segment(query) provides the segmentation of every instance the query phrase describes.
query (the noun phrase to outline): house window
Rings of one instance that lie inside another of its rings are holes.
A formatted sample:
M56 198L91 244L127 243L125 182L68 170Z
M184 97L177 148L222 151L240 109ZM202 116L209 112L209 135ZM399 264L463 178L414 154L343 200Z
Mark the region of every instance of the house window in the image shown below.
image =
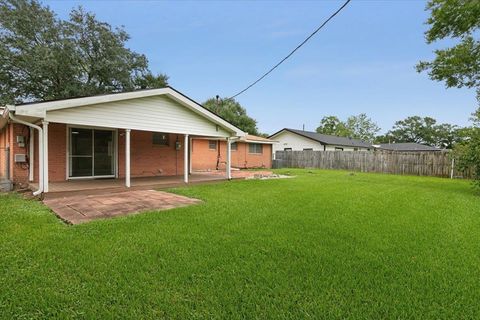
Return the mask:
M261 144L254 143L250 143L249 146L249 153L254 154L262 154L263 152L263 145Z
M338 151L342 151L345 149L341 147L335 147L335 150Z
M217 148L217 141L215 140L209 140L209 149L212 150L216 150Z
M313 151L313 148L304 148L303 151Z
M292 151L292 148L284 148L284 151Z
M352 149L355 151L356 151L360 150L357 148Z
M152 136L152 141L154 145L158 145L167 146L169 145L169 134L167 133L162 133L154 132Z
M233 151L237 151L238 147L237 142L233 142L232 144L231 142L231 150Z

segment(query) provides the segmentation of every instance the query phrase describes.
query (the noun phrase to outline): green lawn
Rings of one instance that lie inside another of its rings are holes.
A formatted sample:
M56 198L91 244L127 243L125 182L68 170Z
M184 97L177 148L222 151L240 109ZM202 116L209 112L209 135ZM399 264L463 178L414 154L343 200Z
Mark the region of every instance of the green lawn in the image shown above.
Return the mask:
M174 191L204 200L203 205L94 222L70 227L61 222L39 202L22 200L16 195L0 196L0 318L133 318L225 319L304 318L472 319L480 317L480 198L466 181L370 174L354 174L336 171L281 170L298 176L293 179L258 181L237 181L178 189Z

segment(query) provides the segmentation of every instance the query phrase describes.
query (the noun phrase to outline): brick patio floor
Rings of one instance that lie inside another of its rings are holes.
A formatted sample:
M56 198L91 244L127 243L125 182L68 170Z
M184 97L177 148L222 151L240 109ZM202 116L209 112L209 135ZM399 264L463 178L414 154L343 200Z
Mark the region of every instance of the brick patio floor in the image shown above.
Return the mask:
M77 224L87 222L95 219L108 218L112 217L138 213L151 210L165 210L174 208L187 206L200 203L200 200L186 197L165 192L152 190L135 190L115 193L95 195L76 195L59 198L48 199L44 200L44 204L51 208L62 220L72 224Z

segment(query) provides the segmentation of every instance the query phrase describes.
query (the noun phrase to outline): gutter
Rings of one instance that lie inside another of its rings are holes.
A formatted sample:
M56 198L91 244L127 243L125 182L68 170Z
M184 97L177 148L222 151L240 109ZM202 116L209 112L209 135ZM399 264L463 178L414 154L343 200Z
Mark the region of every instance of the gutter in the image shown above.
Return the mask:
M43 176L43 129L39 126L19 119L15 117L13 113L9 110L9 118L14 122L25 125L31 128L38 130L39 136L39 189L33 192L33 195L36 196L42 194L44 189ZM29 151L32 152L32 150Z

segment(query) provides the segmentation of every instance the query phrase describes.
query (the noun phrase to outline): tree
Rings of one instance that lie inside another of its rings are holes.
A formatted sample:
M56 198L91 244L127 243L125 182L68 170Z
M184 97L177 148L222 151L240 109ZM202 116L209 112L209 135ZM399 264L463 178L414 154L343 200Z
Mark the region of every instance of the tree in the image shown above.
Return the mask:
M338 119L338 117L334 116L326 116L321 119L320 123L321 124L317 127L316 132L329 135L332 135L344 137L351 136L352 133L348 130L345 124L345 123Z
M248 116L245 108L240 105L235 99L226 98L222 99L212 98L204 102L203 106L231 123L245 132L254 135L259 135L257 124L256 120Z
M394 142L410 142L434 145L434 139L435 132L434 125L436 124L436 120L432 118L428 117L410 116L403 120L396 121L392 129L388 134L393 138Z
M393 137L389 135L389 133L381 135L378 135L375 137L373 142L376 144L386 144L393 143L394 141Z
M373 141L376 134L380 129L375 122L368 118L366 114L363 113L356 116L351 116L347 118L347 121L341 121L338 117L334 116L326 116L321 119L319 127L315 130L319 133L338 136L343 137L350 137L359 139L367 141Z
M474 180L474 184L480 189L480 107L473 115L472 119L471 119L473 123L472 127L464 131L465 136L467 136L466 139L455 145L453 154L456 159L458 159L457 166L460 170L473 169Z
M456 143L462 141L462 133L464 129L452 124L443 123L435 126L434 129L434 136L433 138L435 146L446 149L452 149Z
M346 123L346 127L349 132L351 132L351 137L371 142L373 141L376 135L380 131L380 127L370 118L364 113L355 116L351 116L347 119Z
M445 82L447 87L460 87L475 88L480 95L480 41L474 37L478 37L478 30L480 27L480 1L458 0L451 1L443 0L431 0L427 5L427 10L431 10L431 15L427 22L430 28L426 33L426 40L428 44L445 39L458 39L459 43L449 48L435 50L435 59L432 61L423 61L416 65L418 72L427 71L432 80Z
M433 61L427 62L423 61L416 65L419 72L427 71L432 80L444 82L447 88L455 87L460 88L464 87L476 89L478 100L480 100L480 42L478 38L480 26L480 1L458 0L430 0L426 8L432 13L426 23L431 27L426 33L426 40L428 44L445 39L457 41L452 47L435 50L435 57ZM480 108L474 113L473 126L469 132L470 138L457 146L465 151L460 158L463 166L469 166L473 168L477 186L480 186Z
M454 125L445 123L441 124L437 124L437 120L430 117L410 116L403 120L397 121L391 131L386 134L385 138L392 142L412 142L436 146L442 148L451 149L454 145L462 140L462 133L464 129Z
M57 99L149 88L164 87L167 83L168 77L162 74L155 76L148 68L148 62L145 56L132 51L124 46L130 36L121 28L114 29L108 24L97 20L94 14L86 12L81 8L72 10L68 21L61 20L47 7L43 7L37 0L0 0L0 103L18 103L29 101Z

